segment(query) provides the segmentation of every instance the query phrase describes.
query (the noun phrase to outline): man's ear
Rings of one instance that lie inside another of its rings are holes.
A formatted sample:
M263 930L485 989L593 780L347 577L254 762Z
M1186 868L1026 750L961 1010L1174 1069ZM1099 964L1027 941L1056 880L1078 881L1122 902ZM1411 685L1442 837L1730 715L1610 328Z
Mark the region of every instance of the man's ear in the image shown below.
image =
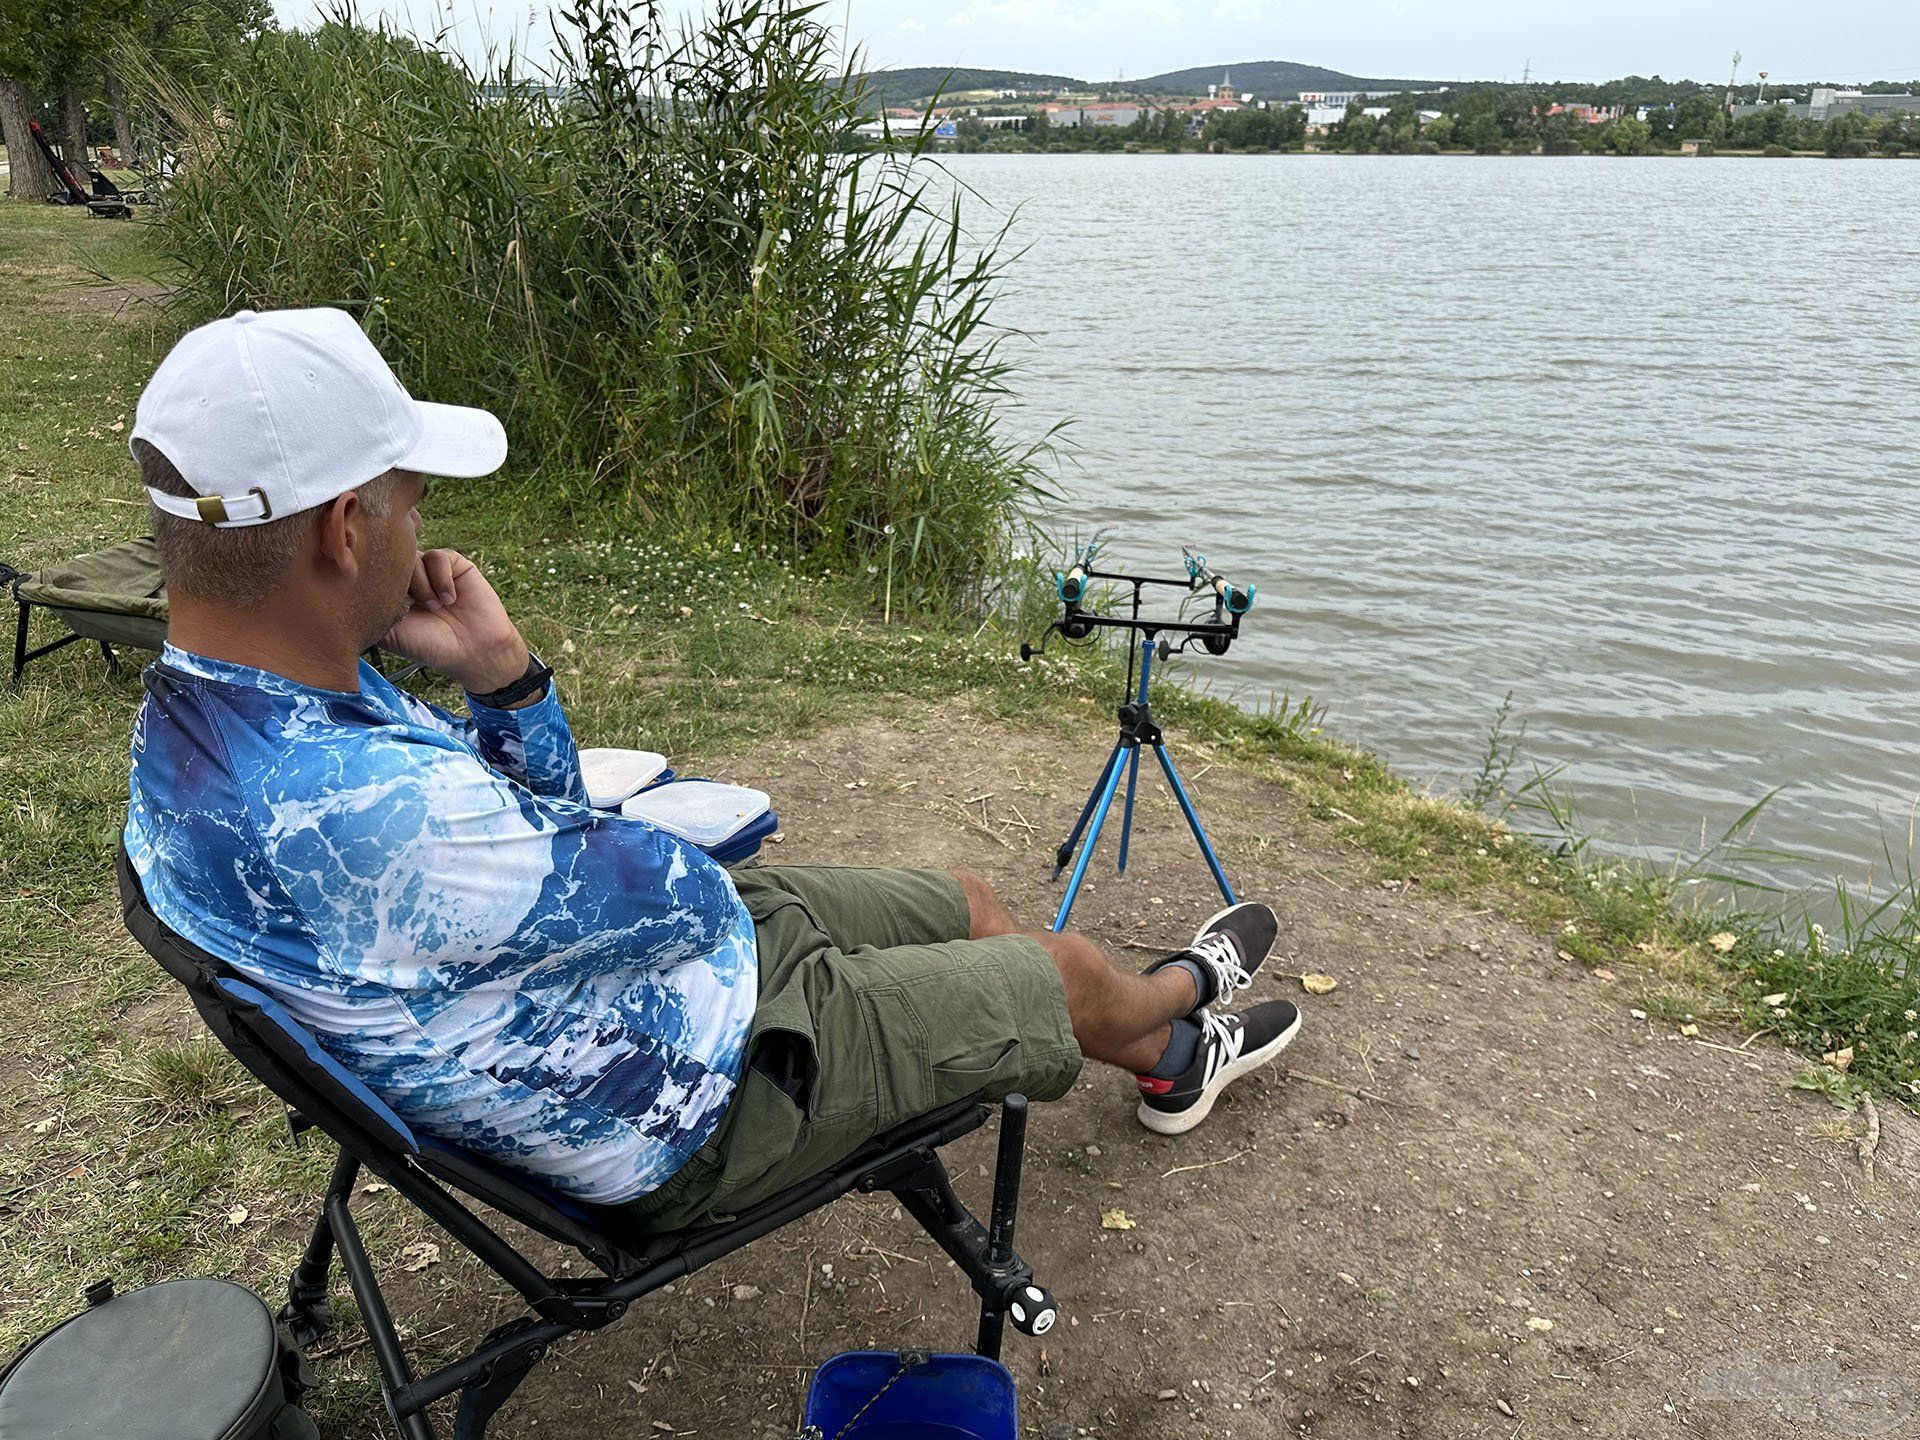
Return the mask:
M347 580L355 579L367 552L366 512L356 492L348 491L319 508L310 538L316 560Z

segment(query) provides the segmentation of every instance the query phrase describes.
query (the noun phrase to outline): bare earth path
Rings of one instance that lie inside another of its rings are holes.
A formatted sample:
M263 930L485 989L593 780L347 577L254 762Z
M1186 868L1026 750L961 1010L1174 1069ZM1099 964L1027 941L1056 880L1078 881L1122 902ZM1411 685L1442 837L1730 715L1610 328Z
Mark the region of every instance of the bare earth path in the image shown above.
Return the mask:
M1186 755L1197 799L1241 891L1275 904L1286 930L1254 994L1294 995L1307 1023L1281 1065L1240 1083L1202 1128L1172 1141L1140 1129L1123 1079L1089 1070L1069 1100L1035 1111L1020 1246L1070 1317L1042 1344L1008 1335L1028 1433L1046 1437L1604 1437L1918 1434L1920 1123L1888 1106L1870 1181L1845 1116L1786 1086L1798 1066L1763 1040L1735 1054L1630 1015L1628 998L1497 916L1382 887L1283 791ZM496 1422L498 1436L692 1435L760 1440L792 1436L809 1367L843 1348L966 1348L974 1311L958 1276L881 1200L843 1202L644 1303L623 1325L562 1347ZM1058 901L1045 869L1104 753L969 720L962 704L911 730L871 723L742 757L729 773L775 792L786 833L768 861L912 862L978 870L1039 925ZM1074 921L1131 962L1178 944L1216 903L1171 802L1144 778L1135 862L1123 881L1111 874L1111 837ZM429 1271L409 1308L419 1334L488 1320L470 1273L449 1264ZM969 1199L983 1199L990 1133L948 1152ZM1335 975L1336 993L1307 998L1286 971ZM1102 1213L1119 1208L1135 1228L1103 1229Z

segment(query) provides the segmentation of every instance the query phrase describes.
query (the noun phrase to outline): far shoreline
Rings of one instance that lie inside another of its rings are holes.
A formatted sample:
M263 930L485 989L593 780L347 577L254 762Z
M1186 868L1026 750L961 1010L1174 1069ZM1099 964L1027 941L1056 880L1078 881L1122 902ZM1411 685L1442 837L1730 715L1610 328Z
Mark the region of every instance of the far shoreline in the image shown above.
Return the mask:
M1333 157L1364 160L1387 159L1447 160L1452 159L1569 159L1602 161L1743 159L1741 160L1920 161L1920 151L1897 154L1829 155L1821 151L1798 150L1776 155L1759 150L1712 150L1690 154L1660 150L1631 155L1573 151L1549 153L1540 151L1482 153L1468 150L1447 150L1434 153L1402 153L1358 152L1335 149L1231 149L1211 150L1133 146L1119 149L997 149L955 150L929 147L908 158L970 158L1063 157L1136 158L1144 156L1175 156L1230 158ZM865 146L838 151L843 154L884 154L888 146ZM903 154L910 152L907 146L895 147Z

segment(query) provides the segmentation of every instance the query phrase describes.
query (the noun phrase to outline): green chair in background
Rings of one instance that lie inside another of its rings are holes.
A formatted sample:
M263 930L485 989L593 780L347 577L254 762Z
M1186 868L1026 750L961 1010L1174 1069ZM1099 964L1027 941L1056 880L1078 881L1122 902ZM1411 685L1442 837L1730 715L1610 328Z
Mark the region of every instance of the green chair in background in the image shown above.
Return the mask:
M79 641L96 640L111 672L120 669L114 646L160 651L167 635L168 606L154 539L147 535L48 566L29 575L0 562L0 584L10 590L18 609L11 681L17 689L27 662ZM62 622L68 633L32 649L28 647L33 608L40 607Z

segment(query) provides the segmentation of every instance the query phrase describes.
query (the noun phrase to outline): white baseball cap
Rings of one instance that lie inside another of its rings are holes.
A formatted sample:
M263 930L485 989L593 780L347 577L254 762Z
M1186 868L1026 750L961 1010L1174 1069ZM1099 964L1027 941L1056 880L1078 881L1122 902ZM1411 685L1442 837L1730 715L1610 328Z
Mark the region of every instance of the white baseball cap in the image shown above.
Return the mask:
M491 474L504 462L508 445L500 420L485 410L415 401L352 317L337 308L243 311L192 330L171 349L139 397L132 437L154 445L197 493L197 497L172 496L147 486L153 504L169 514L227 527L258 524L319 506L396 468L437 476L466 478Z

